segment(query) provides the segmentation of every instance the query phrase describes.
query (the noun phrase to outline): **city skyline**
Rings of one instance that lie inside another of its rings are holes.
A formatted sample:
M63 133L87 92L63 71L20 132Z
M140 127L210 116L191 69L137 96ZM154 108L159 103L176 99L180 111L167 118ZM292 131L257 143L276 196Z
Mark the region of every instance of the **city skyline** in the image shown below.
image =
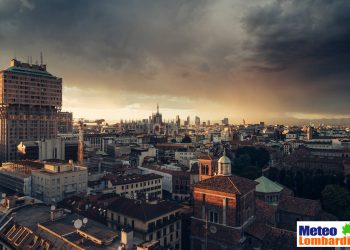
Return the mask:
M63 77L63 109L74 113L75 118L83 117L92 119L103 118L114 121L122 119L145 119L154 111L158 102L165 119L174 119L177 114L182 118L199 116L203 120L220 120L227 116L231 123L240 123L244 119L252 123L263 121L270 123L285 122L290 123L313 119L348 120L349 91L347 66L349 62L350 37L348 12L350 4L344 1L249 1L220 1L216 2L188 1L147 1L136 4L132 1L99 3L92 1L66 3L58 1L4 1L0 2L1 15L0 44L2 49L0 64L2 69L7 68L9 60L14 57L26 62L29 55L35 63L42 50L49 73Z

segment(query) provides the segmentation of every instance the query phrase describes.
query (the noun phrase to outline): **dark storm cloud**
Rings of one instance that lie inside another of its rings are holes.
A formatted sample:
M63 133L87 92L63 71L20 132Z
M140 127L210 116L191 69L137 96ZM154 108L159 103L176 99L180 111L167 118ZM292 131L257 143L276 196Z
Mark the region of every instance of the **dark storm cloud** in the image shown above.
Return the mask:
M175 51L179 53L188 49L190 40L178 35L177 28L191 20L192 6L184 1L97 1L85 0L63 1L48 1L44 0L30 1L2 0L1 5L1 12L0 21L4 27L0 32L2 40L1 45L24 47L48 47L48 49L56 49L58 52L73 56L80 56L87 59L95 60L96 64L103 62L108 62L114 67L119 68L125 66L143 69L147 63L147 54L163 57L169 56ZM180 18L178 17L179 9L184 4L186 8L182 9Z
M11 54L15 51L18 56L23 58L43 51L49 58L49 67L64 77L66 86L80 88L97 88L107 95L100 98L115 98L111 93L119 90L145 96L158 95L191 98L209 98L229 113L231 107L242 107L247 112L300 112L338 114L348 114L349 97L350 27L350 1L305 0L301 1L273 0L240 1L222 0L218 1L192 0L113 1L83 0L0 0L0 48ZM205 107L209 103L197 101Z
M261 69L277 69L281 70L292 69L296 69L307 78L313 77L318 78L333 76L339 76L349 77L350 72L348 66L350 62L350 2L345 0L332 1L330 0L306 0L302 1L276 1L261 7L252 7L248 10L248 14L243 19L243 26L249 35L251 40L250 48L256 52L254 60L260 60L262 63Z

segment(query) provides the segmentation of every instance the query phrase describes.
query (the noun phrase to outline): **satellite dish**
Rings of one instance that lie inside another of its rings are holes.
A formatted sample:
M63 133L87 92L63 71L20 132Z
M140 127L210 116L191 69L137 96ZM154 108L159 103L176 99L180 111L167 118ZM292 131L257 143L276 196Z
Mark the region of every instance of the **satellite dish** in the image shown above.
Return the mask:
M83 220L83 224L87 224L88 220L89 219L85 218Z
M217 232L217 228L213 225L212 226L211 225L209 229L212 234L215 234Z
M5 199L2 199L0 202L1 205L4 205L5 203Z
M80 229L81 228L83 224L81 220L79 219L78 219L74 221L74 226L76 229Z
M52 205L51 207L51 211L54 211L56 209L55 205Z
M5 198L6 197L6 193L2 193L2 198Z

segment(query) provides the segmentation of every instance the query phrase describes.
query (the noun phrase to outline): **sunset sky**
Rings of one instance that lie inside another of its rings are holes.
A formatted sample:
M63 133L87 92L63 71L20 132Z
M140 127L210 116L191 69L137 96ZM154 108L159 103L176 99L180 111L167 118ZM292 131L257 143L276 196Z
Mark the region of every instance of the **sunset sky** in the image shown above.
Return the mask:
M63 78L64 88L63 97L65 110L74 112L74 117L103 118L110 120L146 118L155 110L158 102L165 119L174 119L177 114L183 119L188 115L198 115L204 120L218 120L228 116L234 122L240 122L244 118L249 122L265 121L270 122L292 121L296 119L339 118L350 118L350 1L314 0L291 1L285 0L207 0L143 0L105 1L73 0L69 1L47 0L0 0L0 69L7 68L11 57L26 61L29 55L36 61L42 51L50 73Z

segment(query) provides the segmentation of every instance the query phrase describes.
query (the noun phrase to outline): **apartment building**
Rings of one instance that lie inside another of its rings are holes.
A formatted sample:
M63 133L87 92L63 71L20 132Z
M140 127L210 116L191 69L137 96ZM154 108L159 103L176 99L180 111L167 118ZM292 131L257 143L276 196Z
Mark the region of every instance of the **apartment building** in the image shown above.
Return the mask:
M86 167L77 166L70 164L51 163L49 164L44 164L44 168L36 170L32 170L32 192L34 197L45 202L49 204L58 202L65 198L69 197L73 195L78 195L87 191L88 176L88 172Z
M6 163L2 163L0 170L0 186L5 187L14 192L30 196L32 195L31 182L31 170L34 168L40 168L40 166L32 166L26 162L8 162Z
M114 193L124 196L132 198L137 198L158 199L162 199L162 176L155 174L147 174L143 175L139 174L133 175L120 176L112 175L108 175L103 178L106 188L110 190Z
M172 202L164 201L156 203L152 203L139 200L135 200L124 198L119 198L107 208L107 218L108 226L114 230L117 230L121 228L131 228L134 232L134 237L138 237L146 241L158 240L161 243L159 244L167 249L181 249L181 216L182 206Z

